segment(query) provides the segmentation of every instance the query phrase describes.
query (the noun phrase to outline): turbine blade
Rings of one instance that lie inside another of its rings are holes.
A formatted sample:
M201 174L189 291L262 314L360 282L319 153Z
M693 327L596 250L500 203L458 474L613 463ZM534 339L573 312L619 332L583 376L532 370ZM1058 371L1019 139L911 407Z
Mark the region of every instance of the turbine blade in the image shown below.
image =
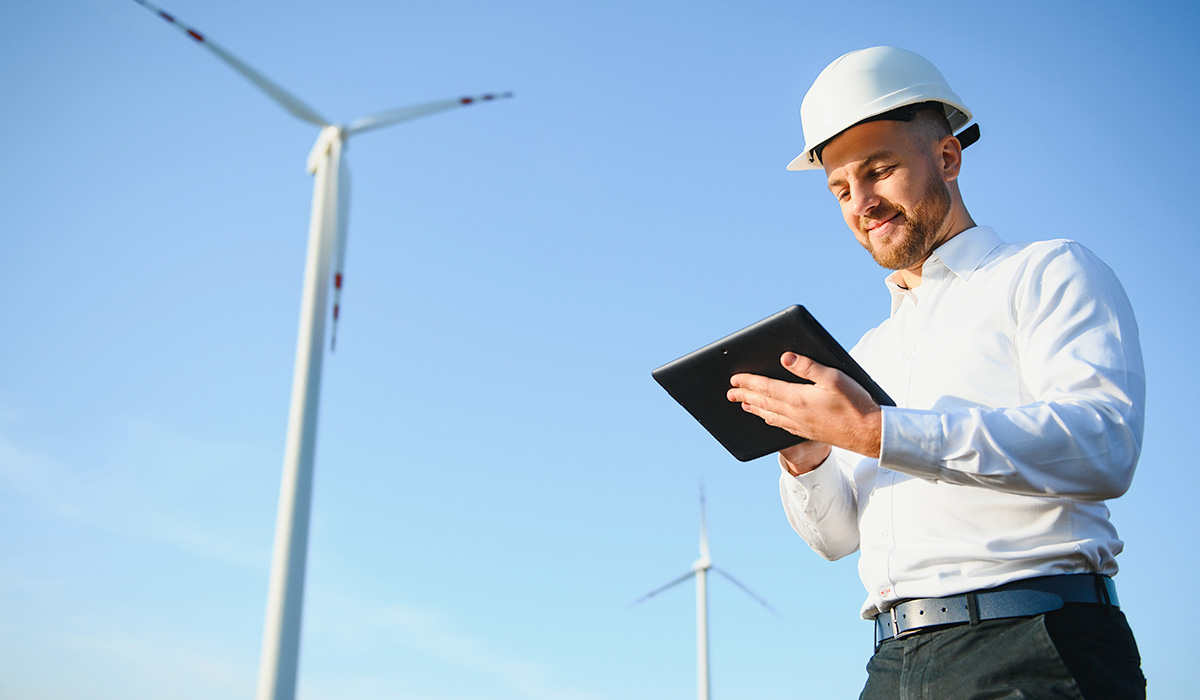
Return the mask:
M707 535L706 522L706 510L705 506L706 502L703 481L700 485L700 558L703 560L710 560L710 553Z
M714 571L720 574L755 600L767 610L777 617L781 617L780 613L765 600L752 591L745 585L723 570L717 567L712 567Z
M332 316L331 347L331 352L335 351L338 324L340 312L340 301L343 288L345 260L347 239L350 184L349 172L344 157L340 160L337 184L337 209L336 234L334 254L334 271L333 276L334 292Z
M295 117L318 126L326 126L329 122L300 100L240 60L193 28L183 23L170 14L145 0L133 0L140 5L153 12L210 51L250 81Z
M344 254L344 240L346 216L345 206L347 195L348 183L344 179L347 173L343 162L344 132L336 126L326 126L320 133L308 157L307 170L314 175L314 218L320 213L320 223L322 234L321 255L329 257L335 289L331 349L336 346L336 326L338 317L341 283L341 266L340 259Z
M642 596L636 600L630 603L630 606L636 605L660 593L688 580L696 574L693 570L654 590Z
M512 97L513 93L507 92L498 94L489 94L449 99L394 109L367 116L353 121L346 128L347 135L356 134L443 111L461 107L469 106L473 104Z

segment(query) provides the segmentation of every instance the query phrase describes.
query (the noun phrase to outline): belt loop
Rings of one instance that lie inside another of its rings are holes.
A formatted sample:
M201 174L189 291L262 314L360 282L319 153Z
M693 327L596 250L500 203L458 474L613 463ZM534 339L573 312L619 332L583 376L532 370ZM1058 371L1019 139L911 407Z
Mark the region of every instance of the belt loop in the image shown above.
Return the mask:
M1111 606L1113 605L1106 583L1105 577L1099 574L1095 574L1093 577L1095 585L1097 589L1098 598L1103 601L1106 605Z
M979 624L980 620L977 596L976 593L969 593L965 595L966 599L970 625L975 626Z
M1111 619L1116 617L1116 609L1113 605L1106 582L1106 577L1100 574L1094 574L1093 578L1097 591L1097 595L1099 600L1103 601L1107 609L1107 617Z

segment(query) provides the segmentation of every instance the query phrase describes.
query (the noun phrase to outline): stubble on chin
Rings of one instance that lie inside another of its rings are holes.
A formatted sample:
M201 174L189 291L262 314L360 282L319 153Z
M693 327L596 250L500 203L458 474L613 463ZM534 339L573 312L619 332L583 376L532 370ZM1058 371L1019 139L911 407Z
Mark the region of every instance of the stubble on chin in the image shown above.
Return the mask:
M941 231L951 210L951 199L946 182L934 177L928 182L922 197L914 207L911 213L899 205L887 204L904 222L903 230L898 240L888 247L877 247L872 243L869 232L863 223L859 221L860 242L878 264L886 269L893 270L910 269L923 263L936 246Z

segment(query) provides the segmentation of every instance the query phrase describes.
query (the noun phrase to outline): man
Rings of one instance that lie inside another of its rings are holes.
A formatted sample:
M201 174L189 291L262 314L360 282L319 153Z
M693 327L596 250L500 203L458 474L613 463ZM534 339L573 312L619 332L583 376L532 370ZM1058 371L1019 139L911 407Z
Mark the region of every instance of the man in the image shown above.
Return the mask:
M1145 388L1136 323L1128 301L1113 272L1080 244L1063 240L1011 245L971 219L957 185L962 159L962 128L972 116L933 65L915 53L878 46L842 56L819 75L801 105L806 150L788 169L822 170L850 230L880 265L890 269L891 317L864 336L851 353L898 404L881 408L847 375L788 352L780 362L809 385L739 373L727 396L755 416L809 440L780 452L782 498L789 523L816 552L831 561L860 550L859 571L868 594L861 616L874 621L877 644L861 698L1145 698L1145 683L1135 642L1119 606L1112 577L1122 547L1103 501L1122 495L1130 483L1141 446Z

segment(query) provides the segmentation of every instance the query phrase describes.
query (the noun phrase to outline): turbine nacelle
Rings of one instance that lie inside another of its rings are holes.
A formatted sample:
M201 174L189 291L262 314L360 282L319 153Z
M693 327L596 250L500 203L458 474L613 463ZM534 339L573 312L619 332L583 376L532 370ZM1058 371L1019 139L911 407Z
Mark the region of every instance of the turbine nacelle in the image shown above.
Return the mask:
M330 154L331 149L335 148L335 142L340 148L345 149L346 132L343 125L328 125L322 128L310 152L305 165L309 174L315 174L324 161Z

